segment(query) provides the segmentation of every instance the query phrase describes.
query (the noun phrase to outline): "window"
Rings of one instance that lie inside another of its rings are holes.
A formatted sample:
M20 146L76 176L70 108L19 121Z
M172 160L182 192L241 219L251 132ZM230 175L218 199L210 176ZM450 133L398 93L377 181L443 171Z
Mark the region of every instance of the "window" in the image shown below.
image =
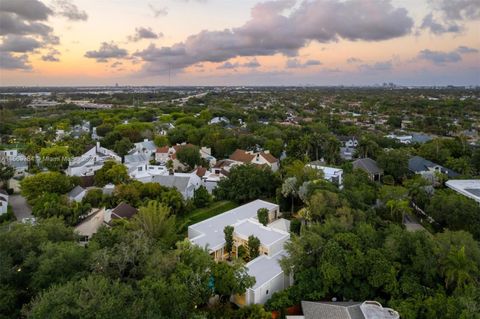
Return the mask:
M269 294L269 290L266 290L266 294L268 295Z

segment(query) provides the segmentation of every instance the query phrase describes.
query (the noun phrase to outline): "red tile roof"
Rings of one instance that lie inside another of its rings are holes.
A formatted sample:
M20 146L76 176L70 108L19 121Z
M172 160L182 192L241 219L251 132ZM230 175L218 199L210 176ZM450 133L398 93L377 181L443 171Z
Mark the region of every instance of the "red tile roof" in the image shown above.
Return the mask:
M274 163L278 162L278 159L271 154L269 153L261 152L260 155L266 159L269 163Z
M245 150L237 149L235 152L230 155L229 159L245 163L249 163L253 160L255 156L251 154L248 154Z
M168 153L169 148L168 146L164 146L164 147L157 148L156 153Z

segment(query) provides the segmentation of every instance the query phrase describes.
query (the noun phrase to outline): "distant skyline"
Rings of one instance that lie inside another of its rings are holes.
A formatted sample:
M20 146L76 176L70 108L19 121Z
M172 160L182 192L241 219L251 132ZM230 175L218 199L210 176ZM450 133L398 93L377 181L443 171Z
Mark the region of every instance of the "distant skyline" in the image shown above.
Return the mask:
M344 1L322 0L282 0L274 1L228 0L0 0L0 85L51 86L138 85L370 85L389 81L399 85L480 85L480 0L348 0Z

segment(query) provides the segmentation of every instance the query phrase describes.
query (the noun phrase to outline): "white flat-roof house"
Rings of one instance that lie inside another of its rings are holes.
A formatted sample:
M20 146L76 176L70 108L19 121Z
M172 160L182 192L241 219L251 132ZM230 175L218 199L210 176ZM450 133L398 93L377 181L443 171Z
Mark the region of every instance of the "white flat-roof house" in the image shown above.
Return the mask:
M256 200L188 227L188 237L192 243L208 250L212 257L217 261L225 260L228 256L225 250L225 243L224 227L229 226L234 226L234 246L231 255L238 257L238 247L247 245L248 237L252 235L258 238L260 242L260 256L250 261L246 266L249 275L255 277L256 281L255 285L247 290L244 295L233 296L232 301L239 305L263 304L270 298L272 294L288 287L292 284L292 278L284 274L278 262L285 254L284 245L290 238L290 234L279 227L264 226L258 222L257 212L261 207L269 210L269 222L277 221L280 216L279 206L262 200Z
M74 158L69 162L69 166L66 171L66 174L70 176L89 176L94 175L95 171L99 170L104 165L105 161L110 160L121 162L121 158L114 152L103 147L101 147L98 141L95 146L82 155Z
M329 181L337 185L341 190L343 187L343 169L332 167L324 166L323 162L319 161L315 161L306 165L306 166L319 170L323 171L324 175L324 179Z
M473 179L469 180L448 180L445 184L446 186L455 191L461 194L474 200L478 203L480 204L480 179Z

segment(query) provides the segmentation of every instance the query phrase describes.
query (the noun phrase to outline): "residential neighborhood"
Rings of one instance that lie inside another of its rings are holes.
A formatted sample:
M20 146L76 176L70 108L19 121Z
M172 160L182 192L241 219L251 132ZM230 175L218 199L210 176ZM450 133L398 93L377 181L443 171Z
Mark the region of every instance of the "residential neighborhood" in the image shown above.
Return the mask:
M84 108L72 106L63 115L54 104L34 105L36 112L50 117L45 121L13 115L2 135L0 206L0 252L7 257L9 277L0 280L14 297L9 317L17 317L31 307L57 307L49 300L61 294L73 299L93 286L103 307L119 298L127 317L133 316L128 297L137 300L140 313L173 318L255 318L363 318L367 319L428 318L449 318L444 304L455 304L455 314L463 312L465 319L477 311L467 306L475 304L480 248L480 148L474 134L458 134L477 122L458 122L445 133L416 122L414 113L392 115L363 105L374 97L379 105L399 96L412 104L422 100L435 110L442 99L459 101L467 93L447 90L425 90L440 97L432 101L408 90L354 90L356 94L326 89L294 90L239 88L213 90L196 98L196 92L153 92L160 102L143 101L142 107ZM461 102L472 117L480 116L474 109L477 96ZM21 95L12 98L20 115L34 106L23 106ZM215 105L235 100L230 112ZM20 283L12 279L20 273L29 277ZM460 261L464 277L455 275ZM67 92L57 94L57 99L69 97ZM37 278L48 278L48 282L37 282ZM124 290L128 298L116 295ZM123 96L112 92L112 99Z

